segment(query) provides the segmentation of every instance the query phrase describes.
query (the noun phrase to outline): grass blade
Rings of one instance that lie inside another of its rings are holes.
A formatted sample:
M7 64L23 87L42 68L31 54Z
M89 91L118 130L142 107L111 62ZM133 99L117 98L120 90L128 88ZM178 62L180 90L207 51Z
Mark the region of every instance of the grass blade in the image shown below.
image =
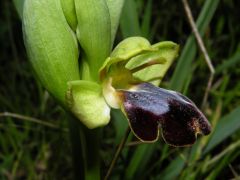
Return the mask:
M173 160L162 172L156 179L169 180L175 179L180 173L182 170L185 164L184 159L181 157L179 156Z
M239 119L240 115L240 107L237 107L236 109L232 111L232 112L221 119L219 121L206 147L203 153L204 154L205 154L211 150L217 145L223 141L228 137L238 130L240 129L240 123Z
M23 8L24 0L13 0L13 2L17 11L19 15L20 19L22 19Z
M123 7L122 14L120 21L120 27L122 34L124 38L132 36L137 36L141 35L141 31L138 16L137 5L135 1L136 0L126 0Z
M177 91L182 91L187 78L191 72L191 64L196 54L196 43L193 35L191 35L188 39L184 47L180 57L178 61L177 65L171 80L170 87L172 89L179 90ZM200 34L203 35L213 16L215 11L216 11L219 1L220 0L206 0L200 14L196 22L196 24Z
M218 74L227 69L231 67L236 65L238 63L239 65L240 61L240 44L239 47L236 51L230 58L225 61L220 65L216 68L216 73Z
M156 146L156 144L141 144L143 145L139 145L139 146L132 157L130 162L127 168L126 169L125 178L123 179L130 179L128 180L134 179L136 171L137 172L140 174L144 171L147 164L147 163L151 157L152 153L153 153Z
M142 34L145 38L149 39L151 22L152 12L152 0L148 0L146 6L145 10L144 8L144 13L142 22L141 27Z

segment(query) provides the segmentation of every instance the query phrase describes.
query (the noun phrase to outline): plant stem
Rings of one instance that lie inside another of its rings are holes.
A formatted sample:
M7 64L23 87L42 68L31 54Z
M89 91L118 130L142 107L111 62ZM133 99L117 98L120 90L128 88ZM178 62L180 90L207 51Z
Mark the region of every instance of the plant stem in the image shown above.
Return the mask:
M101 129L87 129L86 127L82 127L84 128L85 138L85 148L84 157L86 157L85 162L85 179L88 180L100 180L100 147L101 133Z
M110 176L114 166L115 166L115 165L122 150L127 140L130 133L130 129L129 127L126 131L125 135L122 140L118 147L116 152L112 161L105 177L104 180L108 180Z
M75 171L75 179L78 180L100 180L100 149L101 129L88 129L80 123L80 121L74 117L72 115L68 114L69 125L70 131L70 137L72 146L74 173Z
M207 103L208 96L211 89L214 76L215 72L215 69L209 56L202 39L200 34L198 30L194 20L192 14L190 7L187 0L182 0L183 5L190 25L192 29L194 35L196 39L198 45L202 53L207 64L211 74L210 75L205 92L203 100L202 105L201 104L202 110L204 108L206 103Z
M79 123L70 113L67 113L67 118L69 123L70 139L72 147L72 156L73 166L75 178L77 180L84 180L85 178L85 173L83 153L83 143L80 138Z

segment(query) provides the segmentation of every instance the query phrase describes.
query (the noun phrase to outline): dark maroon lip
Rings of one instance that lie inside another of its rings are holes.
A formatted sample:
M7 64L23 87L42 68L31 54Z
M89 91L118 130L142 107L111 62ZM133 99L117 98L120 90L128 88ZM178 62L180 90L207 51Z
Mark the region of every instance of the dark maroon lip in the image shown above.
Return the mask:
M137 88L133 91L119 90L123 97L123 107L129 121L130 126L135 135L141 140L148 142L157 140L159 135L159 127L160 127L163 138L168 144L175 146L184 146L193 144L196 140L197 133L205 135L209 134L211 131L211 127L207 119L203 114L190 99L179 93L174 91L170 91L165 89L159 88L149 83L143 83L135 87Z

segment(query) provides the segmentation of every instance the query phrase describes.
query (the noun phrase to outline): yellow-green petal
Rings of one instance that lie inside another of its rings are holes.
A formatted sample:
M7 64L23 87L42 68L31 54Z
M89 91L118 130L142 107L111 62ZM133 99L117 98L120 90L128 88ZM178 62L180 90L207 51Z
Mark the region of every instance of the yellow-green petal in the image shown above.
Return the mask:
M126 60L144 51L150 51L152 50L151 45L148 40L142 37L129 37L119 43L115 48L111 54L111 57L113 57Z
M151 46L155 49L158 49L158 56L163 58L167 60L166 61L164 64L153 65L155 66L150 66L138 72L134 73L134 77L135 77L142 80L143 81L151 82L153 84L158 86L160 84L161 80L162 79L169 68L178 55L179 47L179 45L173 42L169 41L165 41L153 45Z

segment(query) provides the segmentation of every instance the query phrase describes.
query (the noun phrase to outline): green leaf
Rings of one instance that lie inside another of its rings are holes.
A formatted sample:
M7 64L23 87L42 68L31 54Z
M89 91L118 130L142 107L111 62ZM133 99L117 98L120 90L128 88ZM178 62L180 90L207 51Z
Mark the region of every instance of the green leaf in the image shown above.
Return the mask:
M143 18L141 26L141 31L143 36L148 39L151 37L149 37L150 35L151 20L152 16L152 0L148 0L145 8L144 9Z
M145 171L144 167L147 165L148 159L149 161L151 157L154 150L156 146L156 144L141 144L143 145L139 145L137 149L133 155L130 162L127 167L126 170L124 179L130 180L135 179L135 173L142 174L143 176L143 173L141 173ZM142 158L143 157L145 158Z
M239 119L240 115L240 107L238 107L229 114L220 119L215 128L207 145L203 153L204 154L210 151L211 150L235 132L240 129L240 123Z
M132 36L139 36L142 34L141 31L138 16L137 5L135 1L136 0L126 0L123 7L122 14L120 21L120 28L124 38Z
M171 162L159 175L156 179L171 180L176 178L180 173L184 167L185 163L184 159L180 156L177 157L173 160Z
M16 8L20 18L21 20L23 16L23 8L25 0L13 0L13 2Z
M108 124L108 123L110 119L110 109L106 103L104 98L102 94L102 89L100 85L96 83L90 81L86 81L81 80L77 81L74 81L68 82L68 90L66 96L68 106L72 113L85 125L90 129L96 128Z
M217 75L218 74L231 67L236 66L238 65L236 64L240 64L240 43L239 46L236 50L236 51L231 57L224 61L221 65L217 66L216 71Z
M124 136L124 134L129 126L125 116L124 115L119 109L111 109L112 121L113 124L115 129L115 133L116 135L114 139L114 143L117 145L119 144Z
M33 68L41 82L44 87L63 105L65 105L65 94L67 90L67 82L80 79L79 75L78 56L79 54L76 37L75 37L66 20L62 11L61 5L59 0L53 0L49 1L43 0L26 0L24 5L23 20L23 29L25 44L29 58Z

